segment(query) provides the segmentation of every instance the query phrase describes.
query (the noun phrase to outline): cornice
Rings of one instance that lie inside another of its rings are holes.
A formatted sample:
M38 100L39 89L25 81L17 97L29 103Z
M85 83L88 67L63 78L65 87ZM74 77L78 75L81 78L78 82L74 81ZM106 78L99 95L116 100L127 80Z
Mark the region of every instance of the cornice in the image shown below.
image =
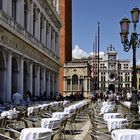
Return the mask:
M60 19L59 15L56 11L53 5L52 6L52 2L49 0L39 0L40 5L43 7L50 18L54 23L56 27L61 28L62 26L62 21Z

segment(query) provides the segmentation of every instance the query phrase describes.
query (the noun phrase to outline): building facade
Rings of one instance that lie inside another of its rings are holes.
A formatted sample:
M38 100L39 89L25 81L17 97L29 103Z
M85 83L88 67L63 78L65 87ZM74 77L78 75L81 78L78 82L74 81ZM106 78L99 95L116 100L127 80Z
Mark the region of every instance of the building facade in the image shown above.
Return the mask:
M95 82L94 83L98 83L95 80L94 75L95 77L99 76L99 89L102 90L107 90L120 91L118 92L125 90L129 90L131 89L132 73L132 69L130 64L130 60L121 60L118 58L118 54L114 47L111 44L107 49L107 50L108 51L104 52L104 55L100 56L99 61L99 75L98 72L93 70L94 68L98 69L98 62L94 61L94 59L93 58L91 63L92 67L92 75L94 79ZM96 85L94 84L94 90Z
M77 93L77 92L82 94L86 97L90 95L90 93L93 89L92 88L93 80L91 76L91 67L88 62L87 60L73 59L73 61L65 62L64 65L64 90L63 92L64 96L70 96L72 94Z
M72 60L72 0L60 0L60 10L59 14L62 22L62 26L63 25L60 31L60 61L62 64L64 64L64 62L68 62ZM61 66L63 67L60 68L59 77L59 93L63 93L64 87L63 81L64 73L64 65Z
M54 96L58 90L58 86L59 68L61 67L59 55L60 31L62 25L59 16L59 0L0 0L0 61L0 75L1 79L0 84L0 98L1 102L11 101L12 93L18 91L26 101L26 91L29 90L33 96L41 96L45 91L47 94L47 96Z

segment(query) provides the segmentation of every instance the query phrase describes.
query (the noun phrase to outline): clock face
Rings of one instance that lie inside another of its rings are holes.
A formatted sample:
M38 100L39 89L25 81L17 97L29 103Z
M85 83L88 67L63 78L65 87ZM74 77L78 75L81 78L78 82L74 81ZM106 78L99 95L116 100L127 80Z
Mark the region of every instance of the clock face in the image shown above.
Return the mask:
M114 61L116 60L116 57L114 56L109 56L109 60Z

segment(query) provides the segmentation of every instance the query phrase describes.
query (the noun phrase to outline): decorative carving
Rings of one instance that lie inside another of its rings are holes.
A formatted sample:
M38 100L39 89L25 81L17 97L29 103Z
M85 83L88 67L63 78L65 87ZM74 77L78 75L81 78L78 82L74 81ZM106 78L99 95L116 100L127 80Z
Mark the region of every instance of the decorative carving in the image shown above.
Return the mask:
M19 38L12 36L5 31L6 32L1 32L0 30L0 40L1 44L3 44L7 46L7 49L8 47L11 51L15 52L16 50L16 54L18 51L21 55L22 54L28 58L32 58L31 59L36 61L37 62L42 64L46 66L48 66L48 62L50 66L50 67L55 70L58 70L60 66L59 65L58 63L53 60L52 60L42 53L36 49L24 42L19 39Z

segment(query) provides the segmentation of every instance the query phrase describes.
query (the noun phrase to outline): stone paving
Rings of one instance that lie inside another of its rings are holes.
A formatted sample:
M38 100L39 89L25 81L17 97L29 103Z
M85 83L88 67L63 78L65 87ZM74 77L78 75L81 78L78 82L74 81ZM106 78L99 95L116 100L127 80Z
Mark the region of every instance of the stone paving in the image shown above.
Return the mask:
M75 121L76 127L76 132L75 130L73 134L70 134L69 129L70 129L68 123L66 126L66 140L91 140L91 138L89 134L88 133L90 126L90 120L88 114L89 110L91 106L89 105L90 106L83 111L82 112L81 114L80 112L80 116L76 117L76 123Z

